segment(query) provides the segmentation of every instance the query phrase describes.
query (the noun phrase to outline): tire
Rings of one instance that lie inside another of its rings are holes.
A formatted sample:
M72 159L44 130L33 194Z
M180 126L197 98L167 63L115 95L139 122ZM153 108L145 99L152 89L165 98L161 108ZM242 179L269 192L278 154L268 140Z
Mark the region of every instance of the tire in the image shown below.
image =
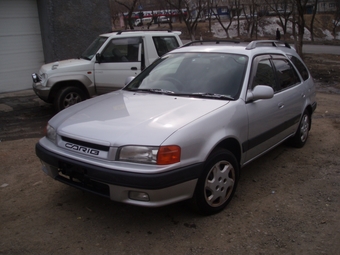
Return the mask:
M306 110L303 114L299 124L298 130L297 130L295 135L292 138L290 142L291 142L291 145L297 148L302 148L306 143L308 138L309 132L311 125L311 116L309 112L307 111Z
M66 87L60 90L54 100L54 104L55 108L58 112L75 104L87 99L86 93L84 93L84 91L79 88L72 86L68 87Z
M237 185L239 177L239 165L234 155L230 151L223 149L217 149L209 156L205 164L203 172L198 181L193 199L195 205L198 212L204 215L209 215L217 213L224 209L231 200L234 195Z

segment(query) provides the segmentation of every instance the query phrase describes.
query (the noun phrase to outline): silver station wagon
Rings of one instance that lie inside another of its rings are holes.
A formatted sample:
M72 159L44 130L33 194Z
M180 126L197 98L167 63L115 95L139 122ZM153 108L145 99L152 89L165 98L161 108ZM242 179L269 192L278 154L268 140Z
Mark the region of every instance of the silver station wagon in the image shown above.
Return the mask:
M36 154L41 160L44 172L58 181L120 202L142 206L155 207L191 199L200 213L208 215L221 211L230 201L235 193L241 168L282 142L288 140L296 147L301 147L306 143L311 126L311 118L317 104L315 100L315 87L309 71L295 50L287 43L276 41L254 41L248 44L227 42L216 44L199 42L176 49L157 60L129 83L123 89L79 103L60 112L49 121L46 135L36 144Z

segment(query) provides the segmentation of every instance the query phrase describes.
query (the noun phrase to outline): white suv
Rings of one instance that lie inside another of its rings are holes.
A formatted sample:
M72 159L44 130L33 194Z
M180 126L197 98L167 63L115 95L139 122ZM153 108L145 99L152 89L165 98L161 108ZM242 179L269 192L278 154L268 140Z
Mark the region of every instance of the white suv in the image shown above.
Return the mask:
M201 213L210 214L221 211L233 197L239 178L239 169L284 141L289 140L295 147L301 147L306 143L311 125L311 118L317 104L315 100L315 87L310 73L296 51L287 44L276 41L254 41L246 45L229 43L225 44L211 45L186 46L175 50L165 55L150 66L121 90L86 101L71 107L58 114L49 121L46 137L42 138L36 146L36 154L41 159L44 172L53 178L66 184L104 196L120 202L149 207L160 206L192 198Z
M148 66L155 60L166 53L182 45L179 36L182 32L170 31L123 31L99 35L79 58L60 61L43 65L38 73L32 74L33 84L33 89L39 98L49 103L53 103L58 112L74 104L96 95L107 93L122 88L125 84L126 77L135 76Z

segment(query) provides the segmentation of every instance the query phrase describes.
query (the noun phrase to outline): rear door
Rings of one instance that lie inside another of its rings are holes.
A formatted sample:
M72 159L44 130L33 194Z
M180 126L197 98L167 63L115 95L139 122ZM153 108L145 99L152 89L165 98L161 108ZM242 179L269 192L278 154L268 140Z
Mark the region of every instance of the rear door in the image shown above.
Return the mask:
M277 79L278 88L279 88L278 94L282 94L282 106L284 109L285 114L284 119L285 119L283 136L288 136L296 132L302 114L306 103L306 94L305 87L299 76L294 68L290 62L285 57L278 55L272 55L272 62L275 68Z
M274 91L274 98L253 101L246 104L249 122L248 141L244 144L243 149L246 154L246 161L250 160L274 146L291 134L298 117L299 111L299 103L301 95L299 88L300 80L297 75L292 72L289 62L284 56L278 55L263 55L255 58L253 62L253 66L249 89L251 90L258 85L266 85L272 87Z
M141 71L142 63L142 55L143 45L141 37L128 37L124 38L113 39L109 42L101 53L101 57L100 61L95 63L95 81L97 93L100 94L106 93L122 88L125 84L126 78L130 76L134 76L138 75Z

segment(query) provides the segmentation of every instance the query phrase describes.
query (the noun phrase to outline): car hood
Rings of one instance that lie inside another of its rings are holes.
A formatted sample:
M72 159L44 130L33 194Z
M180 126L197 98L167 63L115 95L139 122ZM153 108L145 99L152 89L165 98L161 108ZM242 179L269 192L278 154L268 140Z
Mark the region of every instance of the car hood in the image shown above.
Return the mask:
M69 59L67 60L57 61L55 62L46 64L41 67L41 73L47 73L53 70L53 72L63 71L64 72L66 68L68 72L73 70L74 69L78 70L81 69L83 68L81 67L87 67L90 63L91 65L91 61L83 59Z
M59 135L88 142L111 146L120 146L126 144L160 145L172 134L182 127L228 103L230 101L206 99L199 99L155 94L135 93L121 90L115 92L94 98L75 105L62 111L53 118L49 122L57 131Z

